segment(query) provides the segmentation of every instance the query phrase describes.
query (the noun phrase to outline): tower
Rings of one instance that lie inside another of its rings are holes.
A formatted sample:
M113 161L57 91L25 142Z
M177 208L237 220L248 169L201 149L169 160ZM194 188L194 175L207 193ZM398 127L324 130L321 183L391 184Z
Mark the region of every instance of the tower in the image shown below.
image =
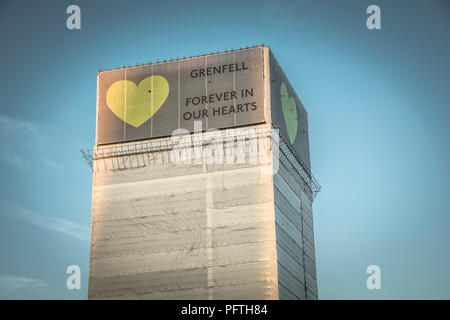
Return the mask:
M313 227L312 202L320 187L311 174L307 112L267 46L258 46L241 50L108 71L98 72L96 141L93 154L92 226L89 295L89 299L317 299Z

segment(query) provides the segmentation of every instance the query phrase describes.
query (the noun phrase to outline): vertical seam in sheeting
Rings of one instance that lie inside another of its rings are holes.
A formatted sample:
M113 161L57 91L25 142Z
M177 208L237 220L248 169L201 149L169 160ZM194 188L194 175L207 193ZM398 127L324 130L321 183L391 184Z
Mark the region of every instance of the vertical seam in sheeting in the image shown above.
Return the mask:
M211 176L208 172L206 165L206 161L203 164L206 175L206 197L205 202L206 210L206 237L207 265L214 265L213 261L212 244L212 235L213 231L211 227L212 226L210 214L209 206L213 201L212 193L211 188ZM212 276L210 273L211 268L206 265L207 279L207 286L208 300L214 299L213 290L212 286L213 282Z
M300 216L302 231L302 254L303 266L304 282L305 300L308 300L307 291L307 285L306 280L307 282L306 275L306 268L305 253L304 228L303 209L303 199L300 198ZM303 192L303 190L300 191Z
M207 97L208 95L208 76L206 71L205 80L205 93ZM205 120L205 126L204 130L203 128L201 129L206 131L208 128L208 115ZM207 68L207 56L205 56L205 71ZM208 103L205 103L206 110L208 113ZM203 119L203 114L202 117Z
M150 137L154 136L153 135L153 105L154 87L154 79L153 75L154 75L153 69L153 65L151 65L151 92L152 90L150 106L151 115L152 115L150 119Z
M233 72L233 90L235 93L236 89L236 72ZM232 56L233 66L235 63L235 54L233 50ZM238 124L237 123L237 117L235 112L234 114L234 125ZM234 109L236 106L236 100L233 96L233 103Z
M266 100L267 95L266 88L267 88L265 80L266 77L265 72L266 72L265 57L264 47L261 48L262 54L262 79L263 101L263 105L264 119L267 124L268 122L268 120L267 115L268 117L267 111L267 107ZM271 84L269 81L269 91L271 88ZM270 124L272 120L270 118Z
M180 62L179 59L177 64L178 68L178 129L180 129L181 123L180 125L181 119L180 100L180 67Z
M125 69L125 80L124 85L125 89L124 100L124 107L125 105L124 112L124 118L125 120L123 124L123 139L125 142L126 138L126 123L127 117L126 119L127 111L127 106L126 102L127 94L127 88L126 84L127 78L127 69Z

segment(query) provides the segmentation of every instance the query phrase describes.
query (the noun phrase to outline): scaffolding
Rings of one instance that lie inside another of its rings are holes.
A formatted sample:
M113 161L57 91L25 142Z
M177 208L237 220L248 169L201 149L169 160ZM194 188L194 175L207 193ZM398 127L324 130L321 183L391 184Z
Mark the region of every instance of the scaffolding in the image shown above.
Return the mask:
M281 152L280 161L287 167L289 171L293 174L297 181L304 185L308 186L310 193L311 191L312 201L321 189L321 187L317 180L307 168L301 158L293 149L289 144L287 138L283 136L283 135L279 129L279 136L280 144L279 142Z
M234 135L224 136L222 141L218 141L214 135L202 134L194 134L190 135L193 139L188 142L178 141L174 142L168 139L153 141L142 141L130 143L124 143L111 146L101 146L97 147L92 150L88 149L80 150L83 157L89 166L93 171L105 170L109 170L113 171L144 167L153 163L161 162L164 163L170 162L170 152L176 148L182 148L203 147L214 144L223 143L234 143L236 139L239 141L248 141L263 138L271 138L270 148L279 150L279 160L288 169L307 192L312 201L321 189L321 186L297 153L293 149L289 144L287 139L281 132L278 126L272 126L277 132L278 138L274 137L271 131L266 128L250 129L228 129L234 130ZM237 152L248 153L248 144L246 148ZM182 141L184 136L179 136Z

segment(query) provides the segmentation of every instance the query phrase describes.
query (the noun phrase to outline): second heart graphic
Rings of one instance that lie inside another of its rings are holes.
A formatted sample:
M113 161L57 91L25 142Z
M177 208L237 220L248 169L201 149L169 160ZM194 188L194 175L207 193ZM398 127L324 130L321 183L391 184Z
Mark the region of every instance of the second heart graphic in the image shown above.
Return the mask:
M291 144L293 144L296 138L298 127L298 121L297 108L296 103L294 97L289 97L288 91L286 86L283 81L280 88L280 92L282 111L285 122L286 127Z

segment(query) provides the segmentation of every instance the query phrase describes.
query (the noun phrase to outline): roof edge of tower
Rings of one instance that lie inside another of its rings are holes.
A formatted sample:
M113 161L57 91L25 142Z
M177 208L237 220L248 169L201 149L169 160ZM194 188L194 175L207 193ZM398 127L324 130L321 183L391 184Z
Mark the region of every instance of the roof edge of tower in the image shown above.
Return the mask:
M216 52L212 52L201 54L174 58L164 59L158 59L155 61L150 61L146 63L138 63L134 65L131 65L113 68L103 69L98 69L97 74L104 72L135 68L140 67L152 65L156 65L170 62L177 61L193 59L199 58L207 56L211 56L234 52L242 51L256 48L260 47L265 48L263 47L270 48L270 46L263 43L259 45L248 46L244 47L240 47L239 49L225 49L222 51L217 50Z

